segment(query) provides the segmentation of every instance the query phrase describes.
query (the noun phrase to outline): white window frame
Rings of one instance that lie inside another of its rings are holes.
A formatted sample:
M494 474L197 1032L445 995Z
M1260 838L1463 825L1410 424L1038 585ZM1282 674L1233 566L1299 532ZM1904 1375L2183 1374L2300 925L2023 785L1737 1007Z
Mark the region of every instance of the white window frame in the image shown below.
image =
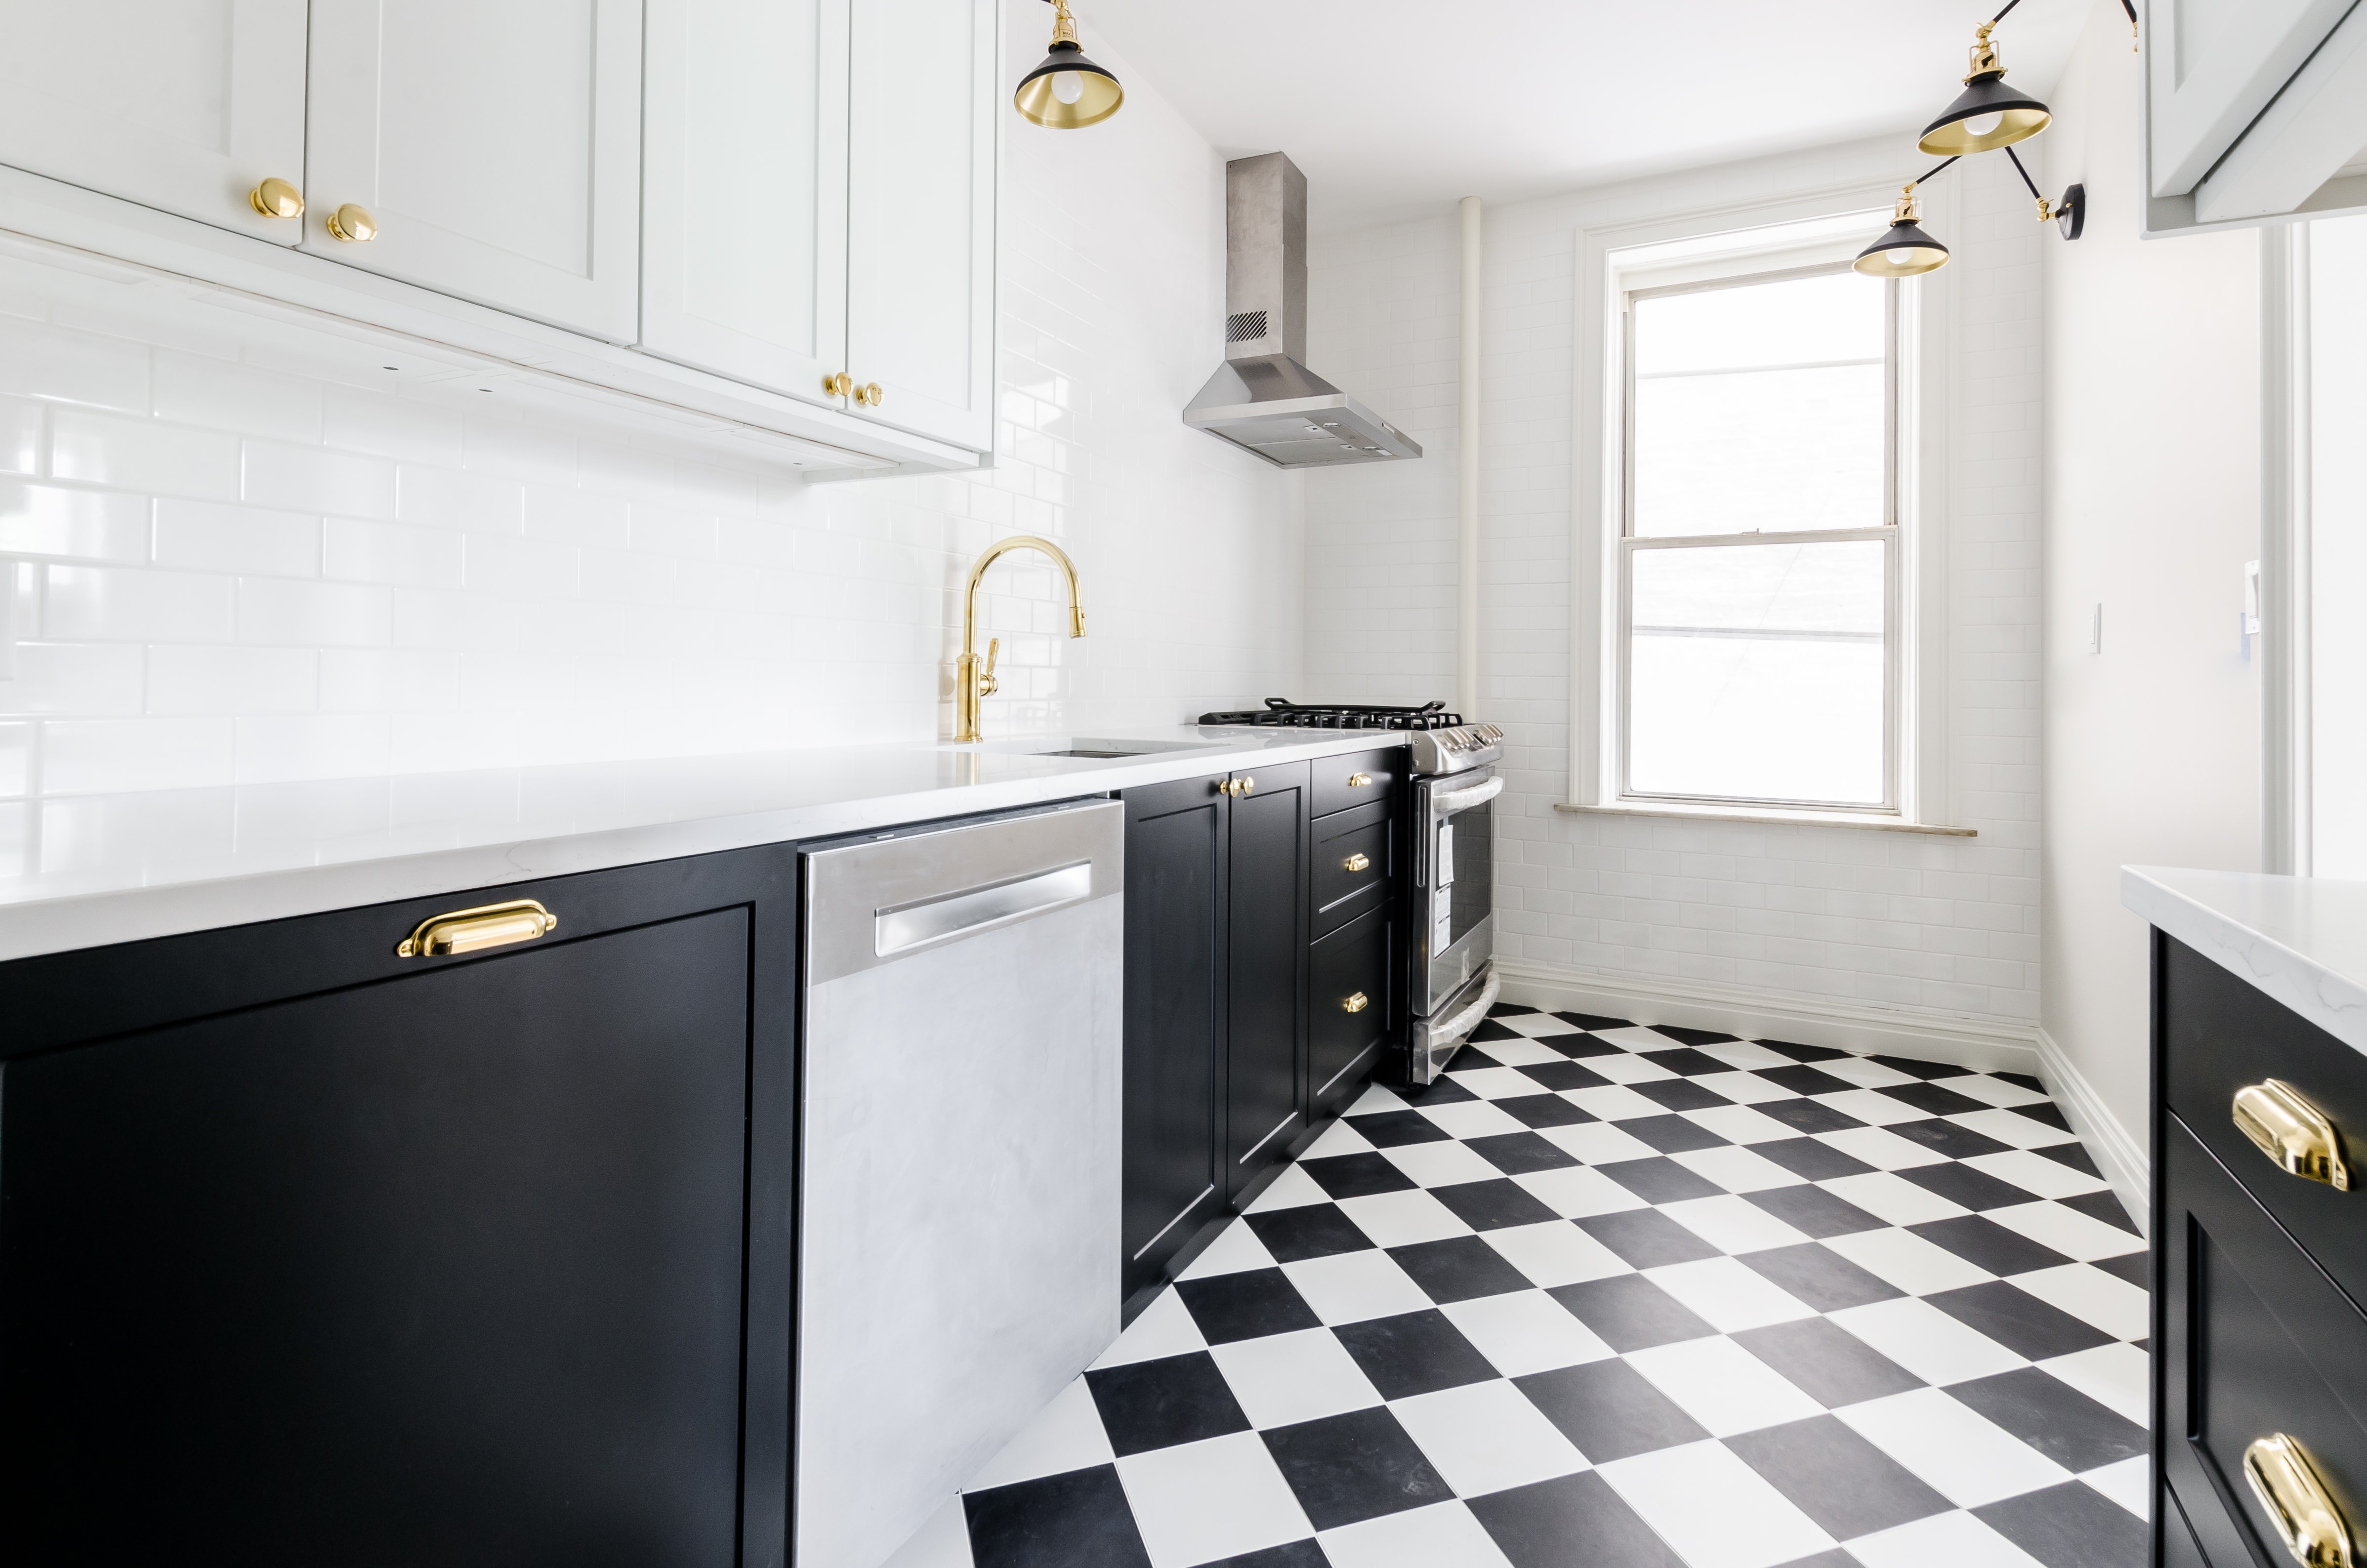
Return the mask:
M1953 267L1893 287L1889 463L1888 608L1887 800L1878 807L1637 795L1624 789L1627 611L1624 559L1633 549L1679 547L1700 540L1632 541L1627 538L1628 302L1632 295L1729 281L1771 281L1844 264L1887 222L1896 185L1853 187L1716 210L1580 231L1578 244L1569 787L1561 811L1784 823L1819 823L1960 835L1970 831L1947 825L1946 432L1957 298ZM1944 184L1923 194L1926 217L1945 230L1954 229L1955 193ZM1752 536L1752 542L1827 541L1876 535L1871 529Z

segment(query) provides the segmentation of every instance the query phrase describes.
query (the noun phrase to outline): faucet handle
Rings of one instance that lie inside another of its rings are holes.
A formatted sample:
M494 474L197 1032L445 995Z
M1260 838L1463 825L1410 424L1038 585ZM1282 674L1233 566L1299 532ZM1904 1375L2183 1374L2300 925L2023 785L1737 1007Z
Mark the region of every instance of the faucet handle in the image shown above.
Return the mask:
M978 684L978 694L981 697L994 695L999 689L999 684L993 673L999 651L999 638L991 638L984 668Z

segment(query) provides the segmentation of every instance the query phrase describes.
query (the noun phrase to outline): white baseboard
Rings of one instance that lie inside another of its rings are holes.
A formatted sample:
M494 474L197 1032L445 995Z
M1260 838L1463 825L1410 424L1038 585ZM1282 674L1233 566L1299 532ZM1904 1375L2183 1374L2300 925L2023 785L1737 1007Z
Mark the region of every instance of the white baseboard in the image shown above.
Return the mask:
M1756 1038L1772 1037L1863 1054L1888 1054L1958 1065L1982 1072L2010 1072L2035 1077L2044 1085L2141 1229L2146 1223L2150 1167L2145 1150L2040 1025L1957 1015L1916 1013L1721 984L1566 970L1525 960L1499 958L1504 999L1557 1010L1718 1030Z

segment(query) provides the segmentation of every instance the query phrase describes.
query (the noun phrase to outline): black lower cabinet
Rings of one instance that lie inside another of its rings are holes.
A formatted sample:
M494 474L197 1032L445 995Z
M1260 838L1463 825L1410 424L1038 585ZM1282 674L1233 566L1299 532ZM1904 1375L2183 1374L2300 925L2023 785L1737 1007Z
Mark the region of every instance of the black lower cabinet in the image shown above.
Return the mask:
M1396 950L1393 908L1384 905L1317 941L1313 946L1309 1041L1312 1110L1318 1118L1344 1109L1385 1049L1397 1020L1392 1003L1390 955Z
M33 1025L12 1033L0 1074L0 1562L79 1563L730 1565L783 1561L788 1398L787 1245L795 858L752 850L99 950L0 966L0 1012ZM415 922L453 906L535 897L561 917L553 935L464 957L398 959L392 949Z
M1293 1134L1305 1126L1310 767L1301 763L1244 774L1253 787L1231 801L1229 942L1229 1008L1226 1089L1227 1200L1243 1202L1261 1177L1288 1153Z

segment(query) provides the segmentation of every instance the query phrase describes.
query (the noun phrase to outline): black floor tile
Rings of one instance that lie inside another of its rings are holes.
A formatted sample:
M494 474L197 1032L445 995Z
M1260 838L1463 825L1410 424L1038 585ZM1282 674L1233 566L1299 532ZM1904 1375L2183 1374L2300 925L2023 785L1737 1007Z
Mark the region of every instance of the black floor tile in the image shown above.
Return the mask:
M1573 1089L1603 1085L1610 1081L1575 1062L1564 1061L1525 1065L1520 1069L1523 1075L1548 1090L1558 1092ZM1558 1037L1541 1041L1558 1048L1564 1040L1579 1037Z
M1803 1133L1829 1132L1863 1127L1864 1122L1816 1099L1803 1098L1756 1103L1753 1108Z
M1750 1144L1751 1151L1807 1180L1822 1180L1866 1173L1876 1168L1815 1138L1802 1137Z
M1439 1304L1535 1288L1533 1282L1478 1236L1463 1236L1391 1248L1388 1253L1434 1302Z
M1479 1043L1493 1040L1517 1040L1526 1038L1507 1028L1491 1017L1477 1026L1467 1038L1468 1043Z
M1393 1147L1419 1143L1450 1141L1450 1135L1428 1118L1413 1110L1392 1110L1346 1119L1349 1125L1377 1147Z
M2144 1249L2092 1262L2091 1266L2140 1289L2149 1290L2151 1287L2149 1253Z
M2061 1109L2049 1101L2009 1108L2016 1114L2066 1132L2073 1131Z
M1442 1312L1431 1310L1336 1326L1332 1332L1385 1399L1394 1400L1499 1378L1494 1367Z
M1754 1043L1800 1062L1810 1062L1844 1057L1851 1053L1840 1050L1768 1039L1761 1039Z
M1625 1275L1551 1288L1548 1293L1613 1349L1625 1353L1665 1344L1705 1337L1715 1333L1713 1327L1650 1280L1639 1275Z
M1617 1122L1620 1129L1664 1153L1682 1152L1728 1145L1730 1141L1680 1115L1670 1115L1638 1118Z
M1953 1162L1900 1169L1897 1176L1963 1207L1976 1211L2013 1206L2035 1200L2035 1196L2018 1187L1974 1168Z
M2075 1482L1976 1507L1970 1511L2048 1568L2144 1568L2149 1554L2148 1526L2090 1487Z
M2067 1207L2135 1236L2143 1233L2114 1191L2108 1189L2056 1199Z
M1370 1248L1374 1243L1334 1204L1318 1203L1244 1215L1244 1221L1277 1261L1285 1263Z
M1115 1467L1104 1465L965 1494L963 1500L975 1568L1150 1568L1150 1562Z
M1319 1326L1319 1321L1279 1268L1245 1271L1180 1281L1173 1287L1208 1343L1217 1344Z
M1382 1406L1264 1431L1261 1436L1316 1529L1327 1529L1449 1499L1454 1494L1389 1412Z
M1924 1222L1904 1227L1912 1233L1998 1276L2004 1277L2062 1265L2070 1261L2067 1256L1978 1214Z
M2150 1451L2146 1430L2041 1369L2030 1368L1947 1387L1948 1394L2074 1472L2082 1472Z
M1837 1418L1828 1415L1726 1437L1723 1443L1836 1540L1850 1540L1950 1510L1950 1502Z
M1809 1065L1802 1064L1777 1068L1761 1067L1751 1069L1754 1074L1778 1086L1804 1096L1815 1096L1842 1092L1858 1087L1854 1084Z
M1533 1131L1466 1139L1465 1145L1509 1176L1576 1166L1581 1162Z
M1688 1045L1680 1049L1653 1051L1640 1053L1644 1059L1682 1076L1696 1076L1735 1071L1733 1067ZM1713 1037L1720 1041L1732 1037ZM1659 1029L1660 1033L1670 1033L1666 1029Z
M1739 1037L1726 1032L1668 1025L1650 1025L1654 1031L1682 1042L1688 1046L1699 1046L1713 1043L1735 1042Z
M2001 1081L2011 1084L2033 1092L2045 1093L2043 1082L2033 1075L2002 1072L1988 1074Z
M1471 1498L1467 1506L1515 1568L1686 1568L1680 1559L1598 1474L1591 1471Z
M1614 1358L1515 1378L1514 1384L1594 1465L1627 1457L1700 1440L1709 1435L1625 1360Z
M1822 1313L1903 1296L1901 1290L1818 1243L1810 1243L1738 1255L1741 1263Z
M1299 1165L1333 1199L1410 1189L1417 1185L1378 1153L1361 1153L1301 1161Z
M1886 1055L1875 1055L1870 1059L1886 1067L1925 1080L1970 1075L1972 1070L1962 1066Z
M1635 1092L1673 1111L1702 1109L1732 1105L1732 1100L1689 1078L1639 1082L1628 1085Z
M1501 1178L1478 1182L1460 1183L1432 1188L1432 1196L1475 1230L1486 1230L1544 1222L1560 1218L1556 1211L1509 1179Z
M1212 1358L1206 1351L1087 1371L1085 1380L1116 1455L1123 1456L1251 1429L1250 1424Z
M2010 1146L1947 1119L1936 1119L1891 1124L1885 1130L1948 1157L1960 1160L2004 1151Z
M1453 1058L1451 1071L1470 1071L1503 1066L1502 1062L1483 1050L1467 1043ZM1527 1038L1508 1030L1503 1038L1524 1041Z
M1580 1060L1628 1054L1624 1048L1588 1033L1541 1037L1541 1041L1568 1058Z
M1931 1295L1923 1299L1999 1344L2034 1361L2112 1343L2112 1336L2001 1279Z
M1828 1319L1813 1318L1738 1332L1730 1337L1822 1405L1837 1408L1922 1387L1923 1381Z
M2084 1146L2076 1141L2041 1147L2032 1152L2092 1177L2101 1179L2101 1172Z
M1598 1119L1557 1092L1501 1098L1493 1102L1498 1108L1530 1128L1540 1128L1578 1124ZM1535 1077L1541 1069L1535 1067L1521 1068L1524 1076ZM1544 1071L1552 1071L1550 1064Z
M1805 1185L1772 1188L1743 1195L1748 1201L1790 1224L1816 1239L1886 1228L1883 1221L1822 1187Z
M1546 1016L1543 1009L1523 1003L1501 1001L1490 1006L1486 1016L1491 1019L1509 1017L1523 1017L1531 1016Z
M1649 1208L1580 1218L1575 1223L1634 1267L1642 1268L1692 1261L1720 1256L1718 1249L1658 1210Z
M1612 1163L1595 1166L1601 1173L1648 1202L1656 1204L1721 1195L1726 1189L1664 1156Z
M1884 1086L1878 1092L1934 1116L1958 1115L1993 1108L1986 1103L1937 1084L1919 1083Z
M1201 1565L1198 1568L1330 1568L1329 1560L1317 1541L1311 1538Z
M1632 1027L1631 1020L1565 1011L1556 1011L1552 1016L1582 1030L1589 1031Z

